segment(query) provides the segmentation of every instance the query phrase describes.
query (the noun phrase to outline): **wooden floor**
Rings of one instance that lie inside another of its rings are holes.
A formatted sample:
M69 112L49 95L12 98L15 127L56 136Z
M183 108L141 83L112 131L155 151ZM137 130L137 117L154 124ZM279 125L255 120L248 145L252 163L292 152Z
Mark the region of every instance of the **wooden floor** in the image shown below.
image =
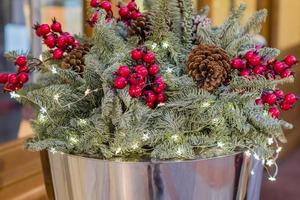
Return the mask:
M42 169L40 160L39 153L29 152L23 149L24 138L19 140L4 144L0 145L0 200L46 200L46 193L43 180Z

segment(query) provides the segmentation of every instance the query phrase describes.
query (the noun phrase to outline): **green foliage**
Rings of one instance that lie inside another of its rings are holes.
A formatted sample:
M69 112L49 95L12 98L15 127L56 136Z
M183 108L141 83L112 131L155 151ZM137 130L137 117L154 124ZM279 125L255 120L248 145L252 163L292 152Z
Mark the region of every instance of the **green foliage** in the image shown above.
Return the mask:
M157 0L154 5L149 6L154 13L152 20L152 36L144 45L155 52L157 60L160 66L162 75L167 85L166 94L169 100L153 109L149 109L141 100L131 98L128 93L128 88L121 90L115 90L112 86L115 72L120 65L130 64L129 54L131 49L138 46L138 39L126 37L126 25L116 22L106 23L104 11L101 11L101 18L94 28L94 36L89 40L83 37L78 38L84 41L90 41L93 45L89 54L85 56L85 69L82 77L71 70L64 70L59 68L59 62L50 60L42 64L38 82L19 92L20 102L33 104L37 111L37 116L32 124L37 136L27 141L27 148L37 151L45 149L104 159L114 159L121 158L125 160L158 159L187 159L204 158L227 154L246 149L260 149L261 155L266 158L272 157L275 150L267 145L267 138L273 138L285 142L281 127L292 128L290 124L284 121L271 118L266 112L266 107L254 105L254 100L259 97L264 90L273 89L279 84L293 82L292 78L276 80L270 80L263 77L242 78L231 72L232 80L229 85L221 87L214 92L210 93L196 87L193 81L186 73L186 61L192 46L192 29L193 17L191 1L179 0ZM233 11L223 24L217 27L204 27L199 26L197 31L198 43L210 44L222 47L231 57L242 54L255 46L255 40L252 34L257 34L266 15L266 10L259 11L253 15L245 25L241 25L240 20L246 8L244 4L237 9ZM268 48L263 48L258 52L264 57L276 57L279 53L278 49ZM205 7L200 14L207 15L209 8ZM18 55L15 51L8 56L13 59ZM48 51L43 54L44 60L50 57Z

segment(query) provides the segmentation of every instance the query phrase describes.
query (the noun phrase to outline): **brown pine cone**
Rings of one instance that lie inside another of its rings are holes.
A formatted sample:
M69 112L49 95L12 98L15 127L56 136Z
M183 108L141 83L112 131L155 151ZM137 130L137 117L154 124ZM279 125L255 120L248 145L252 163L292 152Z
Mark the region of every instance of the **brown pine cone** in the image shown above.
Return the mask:
M128 27L128 35L131 36L137 36L139 37L141 42L143 42L147 39L152 35L151 28L152 24L151 23L151 18L153 15L153 13L149 12L145 12L147 13L143 13L142 16L135 20L133 20L131 21L129 26Z
M71 69L81 75L84 71L85 64L85 60L84 56L90 51L91 45L89 44L83 44L76 48L75 48L68 53L63 60L61 64L61 68L64 69Z
M208 91L212 91L216 89L222 85L227 79L229 75L230 65L230 59L226 52L222 49L220 47L208 45L199 45L193 49L189 56L188 61L187 67L188 71L188 75L193 78L193 80L197 83L198 87Z

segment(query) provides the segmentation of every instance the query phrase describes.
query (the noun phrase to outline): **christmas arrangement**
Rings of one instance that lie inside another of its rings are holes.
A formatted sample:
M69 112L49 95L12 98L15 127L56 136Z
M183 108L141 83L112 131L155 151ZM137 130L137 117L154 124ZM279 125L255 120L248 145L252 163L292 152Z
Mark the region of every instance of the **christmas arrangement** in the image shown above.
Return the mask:
M7 53L7 58L14 62L18 68L15 74L0 73L0 81L5 91L18 101L33 105L37 111L36 119L31 122L37 136L28 140L26 145L28 149L38 151L43 149L102 159L144 160L155 159L163 160L207 158L244 151L269 166L276 166L276 160L281 149L279 142L286 142L282 128L291 129L292 125L280 118L280 112L290 110L298 99L294 93L285 93L277 87L281 84L294 82L292 67L298 62L294 55L288 55L282 60L278 59L279 50L260 45L255 37L266 17L266 10L257 11L245 24L241 24L240 20L245 10L244 4L232 12L222 25L214 27L208 16L208 7L197 13L193 12L191 1L173 0L158 0L144 12L140 12L135 1L119 5L119 13L112 13L112 6L109 1L91 0L91 16L86 22L94 31L92 38L74 36L64 31L58 20L54 19L52 24L36 24L34 28L37 35L48 48L39 59L32 57L28 54L13 52ZM38 73L38 81L26 86L31 71Z

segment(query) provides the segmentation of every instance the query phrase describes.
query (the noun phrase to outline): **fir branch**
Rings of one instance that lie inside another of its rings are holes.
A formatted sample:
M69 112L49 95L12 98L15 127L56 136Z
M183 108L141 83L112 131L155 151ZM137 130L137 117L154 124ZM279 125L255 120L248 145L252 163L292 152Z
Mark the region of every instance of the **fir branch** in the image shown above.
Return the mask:
M277 58L275 57L279 56L280 52L281 51L275 48L265 47L259 50L260 57L261 56L267 58Z
M243 34L241 35L248 34L258 34L260 32L262 24L266 19L267 15L267 10L265 9L263 9L258 11L250 17L248 21L245 25L243 29Z

